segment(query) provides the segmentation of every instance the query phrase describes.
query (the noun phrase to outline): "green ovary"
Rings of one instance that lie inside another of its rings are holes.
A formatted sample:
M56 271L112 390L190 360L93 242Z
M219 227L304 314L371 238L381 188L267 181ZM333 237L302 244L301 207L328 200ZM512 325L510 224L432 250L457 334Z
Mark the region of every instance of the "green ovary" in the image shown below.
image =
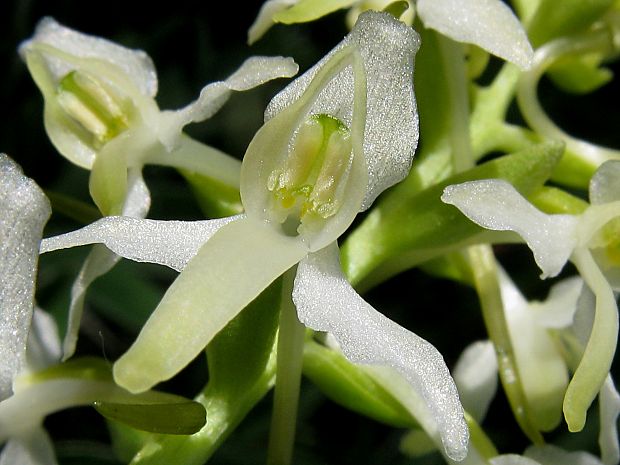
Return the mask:
M70 118L78 123L81 128L87 135L87 142L92 146L97 149L129 127L129 113L121 102L119 98L101 83L87 74L77 71L71 71L60 80L57 90L57 101Z
M273 170L269 177L267 187L272 194L271 205L271 212L274 218L281 223L292 218L299 223L306 225L329 218L337 212L340 205L339 195L341 183L346 179L352 156L352 145L348 128L338 119L326 114L312 115L300 128L282 168Z

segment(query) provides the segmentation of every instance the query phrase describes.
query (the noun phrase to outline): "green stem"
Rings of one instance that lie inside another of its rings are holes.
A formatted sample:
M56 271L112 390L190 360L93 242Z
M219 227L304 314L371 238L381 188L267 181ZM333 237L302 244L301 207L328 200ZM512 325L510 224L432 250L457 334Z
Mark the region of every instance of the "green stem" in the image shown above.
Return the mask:
M295 306L291 300L291 296L296 267L284 274L283 283L282 300L278 338L276 380L272 418L267 459L267 465L288 465L292 463L292 457L296 425L297 409L302 369L305 328L298 320Z
M529 418L525 394L523 390L504 312L495 259L491 247L486 245L471 246L467 251L475 286L480 300L483 318L490 338L494 345L497 357L500 379L516 419L521 428L531 441L536 444L542 444L544 440Z

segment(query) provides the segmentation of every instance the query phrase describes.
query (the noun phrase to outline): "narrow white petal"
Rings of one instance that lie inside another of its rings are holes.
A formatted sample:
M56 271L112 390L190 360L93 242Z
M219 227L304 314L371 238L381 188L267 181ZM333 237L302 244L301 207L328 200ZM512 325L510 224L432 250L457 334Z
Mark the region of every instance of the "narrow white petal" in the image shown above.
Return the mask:
M43 228L51 213L49 202L35 182L23 175L20 167L5 154L0 154L0 401L11 395L11 387L14 376L21 370L24 363L28 332L30 327L34 303L34 296L38 251Z
M277 13L296 3L300 0L268 0L262 5L258 15L248 31L248 44L252 44L262 37L274 24L273 16Z
M592 204L599 204L608 203L620 200L620 160L608 160L600 166L590 180L589 193L590 200Z
M489 341L477 341L468 346L460 356L453 371L453 377L457 387L463 407L476 421L481 422L486 415L487 410L497 391L498 379L498 370L497 361L493 344Z
M27 369L30 371L36 371L41 370L55 363L59 362L62 354L61 343L59 338L58 329L53 317L39 308L35 307L27 343Z
M434 29L456 41L475 44L493 54L512 62L524 70L530 68L533 55L533 51L524 29L518 19L506 4L499 0L417 0L417 11L424 24L428 28Z
M501 231L510 230L520 234L532 251L536 262L542 271L542 278L557 276L569 258L578 241L577 234L578 219L571 215L548 215L541 212L532 205L508 182L498 179L479 180L446 187L441 198L443 202L456 206L472 221L484 228Z
M157 383L173 376L198 355L217 333L274 280L307 254L307 249L302 241L282 235L270 225L247 218L232 222L223 227L202 247L171 286L143 328L134 344L114 365L114 377L118 384L133 392L140 392L148 389Z
M525 452L525 456L534 460L543 465L602 465L599 459L589 453L580 451L570 452L564 450L556 446L548 444L550 445L538 446L530 446Z
M123 257L134 261L160 264L181 271L185 266L196 254L202 245L222 226L241 217L235 216L220 219L199 221L170 221L143 219L128 217L105 217L79 230L43 240L41 247L41 253L84 245L98 243L103 244L115 253Z
M166 147L170 148L174 147L183 127L189 123L203 121L213 116L226 102L233 91L246 91L277 78L290 78L298 72L298 66L292 58L256 56L248 58L232 75L225 80L212 83L203 88L198 99L194 102L179 110L162 112L159 127L158 137Z
M545 328L538 324L535 313L518 289L506 273L500 268L499 277L505 316L523 389L529 409L528 415L538 430L549 431L557 426L561 419L563 398L568 382L568 369L554 341Z
M48 435L42 427L38 427L18 437L10 439L5 446L0 455L0 465L57 465L57 461L55 455L53 445Z
M157 92L157 78L155 68L149 56L143 50L133 50L122 46L105 39L81 33L63 26L50 17L44 17L38 24L33 37L20 45L19 51L24 59L27 51L38 46L48 46L77 58L98 60L109 65L119 68L145 96L154 97ZM73 69L68 63L60 59L49 56L49 70L55 79L59 79Z
M333 243L322 250L311 254L299 264L293 292L293 300L297 308L300 321L312 329L332 333L340 345L345 356L354 363L389 366L397 370L424 399L435 417L440 435L448 456L458 460L467 455L468 433L456 387L441 355L431 344L382 315L361 298L350 285L344 276L340 267L337 244Z
M601 456L602 462L606 465L617 465L620 461L620 452L618 430L617 424L620 413L620 395L616 389L611 375L608 375L599 394L599 411L600 417L599 446L601 450Z
M353 46L361 54L367 83L367 102L363 149L368 171L368 189L363 205L364 209L368 208L379 194L388 187L400 181L408 174L418 139L418 120L413 88L414 57L420 45L419 36L412 29L388 14L369 11L362 14L350 34L336 47L313 67L273 98L265 113L265 120L270 119L300 98L319 71L346 47ZM354 75L352 65L334 75L320 92L309 110L310 114L328 114L336 117L350 127L352 123L354 106Z

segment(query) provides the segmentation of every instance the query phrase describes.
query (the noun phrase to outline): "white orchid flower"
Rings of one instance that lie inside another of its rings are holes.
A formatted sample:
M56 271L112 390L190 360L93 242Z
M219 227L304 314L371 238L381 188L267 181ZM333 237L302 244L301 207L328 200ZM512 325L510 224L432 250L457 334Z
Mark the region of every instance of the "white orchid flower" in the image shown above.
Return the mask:
M415 0L415 12L420 18L425 27L436 30L442 34L456 41L476 45L501 58L513 63L523 69L527 69L531 66L533 51L523 27L515 15L505 3L499 0ZM371 1L349 0L268 0L262 6L258 16L248 31L248 40L250 44L256 41L276 22L288 24L312 21L340 9L354 7L383 8L392 2L383 0Z
M202 121L212 116L226 101L232 92L248 90L274 78L294 76L298 67L291 59L279 57L252 57L226 80L207 85L196 101L177 111L160 111L154 99L158 85L156 72L151 60L144 51L129 49L104 39L84 34L62 26L51 18L44 18L39 24L33 37L20 45L20 52L44 97L44 121L49 138L62 155L77 165L91 170L90 191L103 214L145 217L150 206L150 195L141 173L144 164L155 164L189 169L238 190L240 162L183 134L182 129L188 123ZM107 272L118 262L119 258L103 247L96 247L87 258L72 288L67 332L64 343L64 359L70 357L75 350L86 291L93 281Z
M35 182L23 175L20 167L5 154L0 154L0 235L1 239L0 244L0 402L12 394L12 386L15 376L25 367L27 339L32 318L34 303L34 294L39 247L43 232L43 228L51 213L49 202Z
M620 161L608 161L601 166L591 181L590 191L591 205L582 215L547 215L536 209L509 184L504 181L494 179L475 181L447 187L442 197L442 201L456 206L470 219L481 226L489 229L514 231L520 235L531 249L535 259L542 271L542 277L556 276L569 259L574 263L585 282L596 296L596 315L590 336L582 358L567 389L564 401L564 412L570 431L580 431L585 423L587 409L605 381L616 349L618 333L618 311L612 287L617 290L620 261L618 257L620 204L620 193L618 187L620 172Z
M211 339L269 284L288 269L298 264L293 294L300 321L312 329L332 332L347 357L357 363L388 365L399 371L420 393L436 417L443 442L450 456L465 456L468 433L456 389L441 355L432 345L378 313L355 292L345 278L339 265L337 241L359 211L368 207L381 191L401 180L409 170L418 137L418 122L413 90L413 59L420 40L412 29L385 13L369 12L361 15L352 32L327 56L273 99L266 111L266 121L249 146L242 165L241 196L246 212L242 217L191 223L108 217L74 233L44 240L43 252L99 241L121 255L140 261L152 261L182 270L130 349L114 364L115 381L132 391L142 391L174 375L202 351Z

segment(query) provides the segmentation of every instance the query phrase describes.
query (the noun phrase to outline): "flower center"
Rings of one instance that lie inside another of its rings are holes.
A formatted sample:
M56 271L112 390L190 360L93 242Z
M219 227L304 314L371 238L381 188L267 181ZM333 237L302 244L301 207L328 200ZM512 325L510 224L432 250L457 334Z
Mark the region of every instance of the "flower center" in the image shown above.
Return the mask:
M91 146L98 148L128 128L129 124L128 112L124 109L120 99L101 83L87 74L76 71L71 71L60 80L57 90L59 104L63 109L81 128L84 132L81 136Z
M312 115L300 128L298 132L282 168L273 170L268 179L268 190L272 193L270 211L274 219L290 229L293 235L299 228L319 223L335 214L341 203L339 188L348 171L352 157L352 144L348 128L338 119L326 114Z

